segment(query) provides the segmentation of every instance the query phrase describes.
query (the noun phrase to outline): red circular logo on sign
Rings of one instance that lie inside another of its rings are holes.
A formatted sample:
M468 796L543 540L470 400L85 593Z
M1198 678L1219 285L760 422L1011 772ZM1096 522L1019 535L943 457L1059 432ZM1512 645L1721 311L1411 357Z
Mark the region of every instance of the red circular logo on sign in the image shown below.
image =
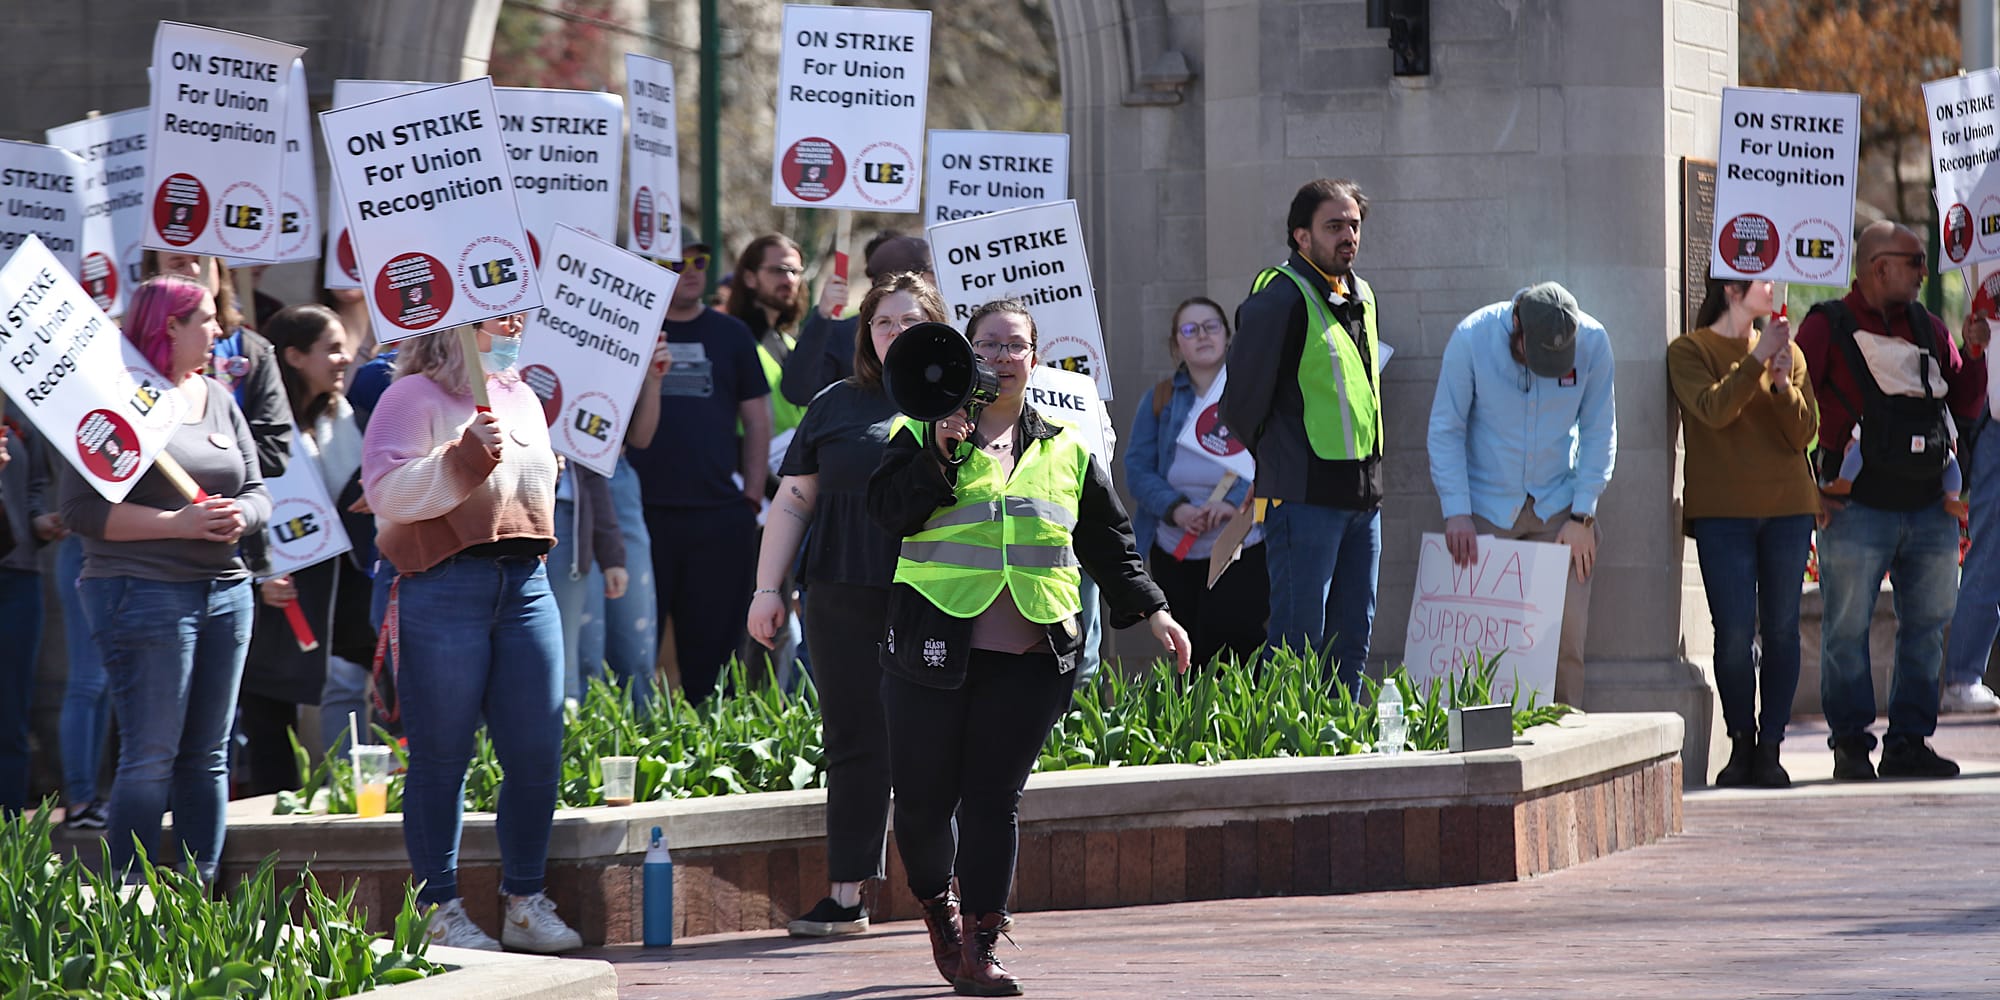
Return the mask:
M562 405L563 395L560 379L549 367L537 364L521 369L520 376L542 402L546 423L552 426L558 417Z
M781 162L781 178L788 191L801 200L812 202L825 200L839 190L844 182L846 169L841 151L829 140L817 137L808 137L795 142L785 153Z
M118 286L117 266L109 256L101 252L92 252L85 255L80 266L80 284L92 298L99 308L108 311L112 309L116 301Z
M360 283L362 276L349 230L343 228L336 240L336 249L335 253L337 264L350 280Z
M630 223L634 237L641 250L650 250L655 236L653 225L653 198L649 188L641 185L633 195L631 219Z
M1779 253L1778 236L1774 224L1766 217L1755 214L1744 214L1731 219L1718 229L1718 241L1722 259L1731 269L1744 274L1760 273L1775 264Z
M210 197L202 183L189 173L176 173L166 178L158 188L153 200L154 223L163 240L171 246L184 246L198 239L208 223L210 211Z
M1955 263L1963 260L1969 251L1973 242L1972 217L1970 210L1963 204L1953 204L1945 214L1942 224L1942 246L1948 258Z
M95 409L85 414L76 431L76 444L84 465L95 476L109 482L123 482L136 472L140 462L139 440L128 423L116 413L103 409Z
M393 258L376 276L373 289L377 309L383 316L404 329L421 330L436 324L449 311L454 292L444 265L434 257L420 252L413 252Z
M533 267L539 269L541 264L542 256L538 240L531 230L524 230L528 244Z
M1246 449L1244 443L1230 432L1220 415L1218 402L1202 410L1196 419L1196 440L1204 451L1219 457L1228 457L1243 453Z

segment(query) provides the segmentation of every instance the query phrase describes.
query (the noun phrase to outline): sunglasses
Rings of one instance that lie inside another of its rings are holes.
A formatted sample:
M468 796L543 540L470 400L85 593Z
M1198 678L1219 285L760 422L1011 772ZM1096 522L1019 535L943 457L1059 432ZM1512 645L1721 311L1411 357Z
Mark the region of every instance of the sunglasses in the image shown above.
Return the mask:
M712 254L707 251L696 251L685 256L683 260L662 262L667 269L675 273L682 273L687 269L705 271L709 266L712 260Z
M1885 257L1906 258L1912 267L1919 270L1925 270L1928 258L1926 252L1907 252L1886 251L1874 254L1874 259Z

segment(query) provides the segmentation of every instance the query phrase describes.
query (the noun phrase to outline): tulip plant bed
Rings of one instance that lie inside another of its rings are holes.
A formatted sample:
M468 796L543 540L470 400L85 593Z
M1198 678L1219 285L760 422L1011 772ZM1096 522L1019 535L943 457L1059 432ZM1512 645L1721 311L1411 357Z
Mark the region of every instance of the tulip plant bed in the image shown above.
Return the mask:
M1057 722L1037 762L1036 771L1274 758L1339 756L1375 752L1376 698L1384 684L1396 684L1408 719L1406 750L1445 750L1450 706L1488 704L1498 675L1499 659L1471 661L1458 675L1418 687L1400 666L1380 682L1364 677L1365 699L1327 680L1334 672L1317 658L1284 652L1256 669L1223 664L1177 676L1164 659L1134 677L1109 668L1076 694L1072 709ZM655 691L650 713L638 713L622 690L594 681L579 709L566 721L558 795L563 808L603 805L599 758L614 755L637 756L635 802L825 788L826 772L816 696L808 680L798 696L747 684L741 666L731 666L730 679L704 706L692 706L677 692ZM356 813L350 761L330 756L314 767L294 742L303 787L277 796L273 813ZM467 777L464 808L488 813L496 807L502 771L490 739L481 729ZM1514 732L1562 718L1571 708L1532 700L1514 712ZM378 731L398 761L389 779L388 812L400 812L406 754L401 746Z
M101 865L94 871L75 858L52 854L50 809L29 818L0 822L0 997L218 998L223 997L315 998L344 997L445 972L445 968L425 958L427 917L416 910L413 895L406 893L385 948L380 935L363 930L368 915L355 910L352 891L329 897L309 874L281 885L271 858L219 900L210 899L210 887L192 874L140 859L138 886L125 887Z

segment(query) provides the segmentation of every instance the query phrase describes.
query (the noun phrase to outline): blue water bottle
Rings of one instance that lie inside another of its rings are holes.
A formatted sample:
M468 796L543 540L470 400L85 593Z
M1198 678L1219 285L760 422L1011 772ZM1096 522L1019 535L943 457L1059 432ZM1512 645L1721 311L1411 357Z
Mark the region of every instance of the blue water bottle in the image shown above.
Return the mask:
M645 857L643 872L643 943L648 948L671 946L673 938L673 893L674 877L673 864L661 827L655 826L652 830L650 845Z

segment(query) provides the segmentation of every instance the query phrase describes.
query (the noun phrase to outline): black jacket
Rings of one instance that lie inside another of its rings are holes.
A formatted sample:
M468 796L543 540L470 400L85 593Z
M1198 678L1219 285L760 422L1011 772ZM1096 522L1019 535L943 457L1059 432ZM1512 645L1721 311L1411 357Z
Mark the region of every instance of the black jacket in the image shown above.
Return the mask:
M1071 544L1084 571L1097 583L1111 610L1110 625L1125 629L1168 606L1163 594L1144 572L1129 520L1102 465L1093 458L1083 485ZM930 688L956 689L964 683L973 619L958 618L943 612L908 584L892 584L887 627L879 659L885 671ZM891 534L900 538L916 533L941 508L955 504L957 467L945 464L906 427L894 433L868 486L868 513ZM1048 626L1049 641L1062 672L1074 670L1083 640L1074 618ZM1016 436L1033 448L1056 436L1062 428L1044 421L1032 407L1024 405ZM944 651L944 661L935 667L926 661L926 649Z

